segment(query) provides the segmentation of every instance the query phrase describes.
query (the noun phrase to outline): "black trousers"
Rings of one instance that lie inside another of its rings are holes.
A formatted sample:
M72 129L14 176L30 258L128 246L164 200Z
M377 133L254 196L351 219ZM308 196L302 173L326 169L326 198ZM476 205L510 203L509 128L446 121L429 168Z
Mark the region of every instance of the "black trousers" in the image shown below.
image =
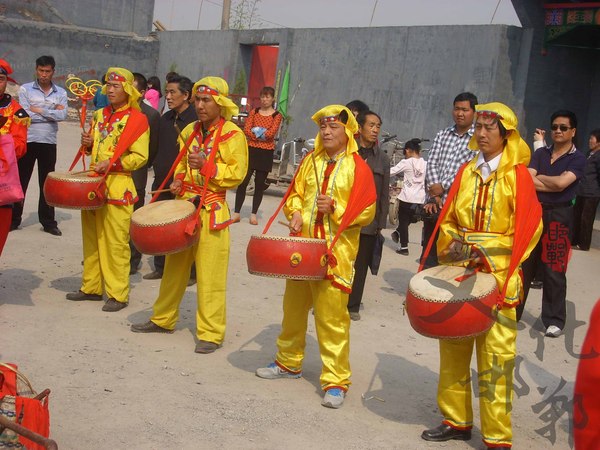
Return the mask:
M578 245L581 250L589 250L591 245L594 221L596 214L596 210L600 201L600 197L589 197L577 196L574 208L573 239L572 245Z
M256 214L262 201L265 188L265 184L268 174L269 173L265 171L249 169L245 178L241 184L237 187L234 212L239 213L245 200L247 186L253 173L255 174L255 180L254 178L255 188L252 204L252 214Z
M136 170L132 173L132 176L138 197L138 201L134 205L134 212L145 205L145 189L146 188L148 171L147 166L141 168ZM130 239L129 245L131 253L130 262L131 269L137 269L141 261L142 255Z
M23 192L26 193L33 171L36 160L38 163L38 181L40 190L38 204L38 215L39 221L44 228L52 228L58 226L55 217L55 209L47 204L45 198L43 191L43 187L48 173L54 171L57 157L57 148L56 144L51 144L31 142L27 144L27 152L23 157L18 160L19 176ZM24 201L14 204L13 209L12 225L17 226L21 224L24 205Z
M542 298L542 312L541 317L544 327L555 326L563 330L566 320L566 296L567 286L566 273L569 255L566 249L570 244L573 219L573 207L561 207L553 209L544 208L543 213L543 234L534 250L522 266L524 278L524 298L522 304L517 307L517 318L519 319L524 309L531 282L541 267L543 285Z
M437 219L437 214L434 221L426 218L423 220L422 243L422 248L421 261L422 259L429 241L433 233ZM430 268L439 265L438 261L437 252L437 248L436 244L439 236L439 229L435 236L430 252L424 265L424 269Z
M408 203L400 200L399 204L398 213L398 224L397 229L399 236L400 246L407 249L409 240L409 225L412 223L415 212L412 207L413 203Z
M360 238L358 251L354 267L355 271L351 295L349 295L348 308L349 312L358 312L361 304L366 279L368 270L372 257L376 240L376 235L360 234Z

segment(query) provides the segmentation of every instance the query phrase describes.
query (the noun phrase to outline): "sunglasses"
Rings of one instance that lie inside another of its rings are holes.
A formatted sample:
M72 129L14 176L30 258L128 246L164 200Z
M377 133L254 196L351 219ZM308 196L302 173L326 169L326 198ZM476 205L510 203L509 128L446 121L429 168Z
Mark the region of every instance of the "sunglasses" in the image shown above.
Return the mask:
M551 125L551 131L556 131L560 129L561 132L565 132L573 128L563 124L555 124Z

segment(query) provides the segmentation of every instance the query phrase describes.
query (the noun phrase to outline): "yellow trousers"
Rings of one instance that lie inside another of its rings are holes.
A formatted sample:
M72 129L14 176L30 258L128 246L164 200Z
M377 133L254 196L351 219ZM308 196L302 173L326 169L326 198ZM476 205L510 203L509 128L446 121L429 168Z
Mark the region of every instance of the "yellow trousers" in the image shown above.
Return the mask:
M158 297L153 307L153 314L150 320L159 326L168 329L174 329L179 317L179 307L186 289L190 274L191 265L195 260L197 279L197 308L196 319L198 339L219 344L223 342L225 333L226 321L226 287L230 245L229 240L229 229L211 231L209 227L210 213L203 208L200 213L202 223L198 244L176 254L167 255Z
M488 332L477 337L457 340L440 340L440 373L438 389L438 406L444 418L444 423L458 429L470 429L473 423L470 364L474 343L476 348L481 426L481 430L484 442L489 445L511 445L512 441L511 417L513 377L516 349L516 312L514 308L505 308L500 311L496 322Z
M348 295L333 286L330 281L299 281L287 280L283 302L283 313L282 330L277 341L278 351L276 358L277 362L291 371L297 371L301 370L305 350L308 316L311 305L314 309L314 317L322 364L322 370L320 380L321 385L324 390L334 387L340 387L346 391L351 383L349 379L351 374L349 360L349 336L350 320L347 308Z
M97 294L102 295L104 289L108 297L120 302L128 302L129 294L129 262L130 258L129 237L130 220L133 210L133 205L115 205L107 204L97 210L81 210L84 262L81 291L90 294Z

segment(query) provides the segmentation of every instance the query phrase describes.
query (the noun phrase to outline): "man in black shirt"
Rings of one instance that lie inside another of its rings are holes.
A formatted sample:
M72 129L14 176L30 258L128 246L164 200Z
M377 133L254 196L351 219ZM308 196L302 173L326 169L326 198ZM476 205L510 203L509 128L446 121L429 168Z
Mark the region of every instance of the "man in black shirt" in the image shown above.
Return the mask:
M348 310L352 321L361 320L359 311L368 269L371 264L376 242L381 232L386 226L389 207L389 192L390 162L388 156L379 147L377 142L382 122L380 117L376 113L367 110L358 114L357 119L359 130L357 140L360 155L367 163L373 173L377 193L376 214L372 224L361 228L359 246L355 264L355 275L351 293L349 297Z
M181 76L175 76L169 79L166 88L166 100L169 110L162 115L159 121L159 132L158 151L155 158L149 161L153 168L155 177L152 186L152 190L157 190L166 178L179 152L179 131L198 119L194 108L189 106L193 84L189 78ZM158 279L162 278L166 256L160 255L153 258L155 270L143 276L144 279ZM165 200L174 199L174 195L169 192L159 193L157 200ZM172 181L172 175L164 185L168 188ZM192 272L194 275L196 269L192 268Z
M139 102L142 113L147 116L150 132L148 155L148 163L132 172L132 176L138 197L138 201L134 205L134 211L145 205L145 192L147 181L148 171L148 167L157 154L158 148L158 133L160 114L153 108L142 101L144 94L147 89L147 81L143 74L133 72L134 78L133 86L140 92L141 96ZM141 260L142 255L135 247L130 239L130 248L131 252L130 265L130 275L137 273Z

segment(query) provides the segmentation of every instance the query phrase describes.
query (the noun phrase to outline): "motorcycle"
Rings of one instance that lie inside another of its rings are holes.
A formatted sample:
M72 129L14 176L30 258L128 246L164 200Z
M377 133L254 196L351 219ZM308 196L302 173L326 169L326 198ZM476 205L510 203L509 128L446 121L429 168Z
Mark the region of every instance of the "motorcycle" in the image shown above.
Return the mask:
M290 184L297 169L304 158L314 147L314 139L306 140L300 137L284 143L275 149L273 156L273 168L267 176L265 184L265 191L270 185L286 187ZM246 195L253 195L255 190L254 174L248 184L246 191Z

